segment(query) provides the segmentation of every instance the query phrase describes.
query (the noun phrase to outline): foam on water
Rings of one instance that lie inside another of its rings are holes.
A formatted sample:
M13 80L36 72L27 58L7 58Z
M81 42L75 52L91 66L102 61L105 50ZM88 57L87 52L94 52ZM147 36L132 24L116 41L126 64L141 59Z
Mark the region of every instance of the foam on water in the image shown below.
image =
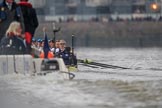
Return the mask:
M153 108L162 107L162 86L161 88L162 78L161 66L162 64L162 50L157 48L147 49L82 49L77 50L79 58L89 58L98 62L120 66L128 67L133 68L128 70L116 69L110 69L92 68L81 66L79 66L79 72L75 73L76 77L73 81L64 80L62 76L57 72L50 74L46 76L36 76L12 75L0 76L0 100L4 100L1 97L1 93L6 93L7 101L11 101L12 108L17 108L22 106L28 108L33 108L37 107L44 108L54 108L52 107L61 108L79 108L83 107L90 108ZM10 96L17 100L18 101L13 101ZM12 106L13 102L14 103L16 107ZM9 91L12 94L8 94Z

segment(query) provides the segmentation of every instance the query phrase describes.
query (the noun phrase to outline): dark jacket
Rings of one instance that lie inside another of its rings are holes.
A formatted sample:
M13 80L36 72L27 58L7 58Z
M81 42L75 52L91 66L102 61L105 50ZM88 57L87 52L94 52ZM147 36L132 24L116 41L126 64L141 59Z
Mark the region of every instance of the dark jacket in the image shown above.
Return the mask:
M3 37L4 35L5 37L5 34L8 28L11 23L11 22L16 21L20 22L21 23L22 23L21 18L22 20L22 15L20 13L21 9L19 8L15 2L13 3L12 8L10 11L9 9L5 1L5 0L0 4L0 41Z
M24 44L22 40L19 38L15 36L11 37L6 37L6 36L1 40L0 47L0 55L17 55L26 54L26 49Z
M33 8L31 3L25 2L21 2L17 4L21 7L22 15L23 13L23 18L24 22L23 20L25 28L25 32L27 32L31 33L32 37L34 35L35 31L39 24L38 23L37 15L35 9Z
M70 47L66 47L64 51L60 51L59 53L60 57L64 60L65 65L70 65L77 66L77 57L72 53L71 52L71 48Z
M60 51L60 56L63 60L65 64L66 65L70 65L70 53L65 49L64 51Z

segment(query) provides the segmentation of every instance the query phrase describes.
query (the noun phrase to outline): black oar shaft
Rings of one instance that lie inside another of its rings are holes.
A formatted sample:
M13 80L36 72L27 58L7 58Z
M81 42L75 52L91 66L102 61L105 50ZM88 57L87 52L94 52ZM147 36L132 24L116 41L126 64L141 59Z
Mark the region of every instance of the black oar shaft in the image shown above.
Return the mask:
M101 63L93 62L88 62L88 60L78 60L78 62L85 64L91 64L89 65L99 66L105 68L119 69L131 69L129 68L119 66L111 65Z
M84 66L92 68L100 68L98 67L93 65L85 64L81 64Z
M129 69L129 68L118 66L111 65L100 63L93 62L90 64L97 65L104 67L117 68L125 69Z

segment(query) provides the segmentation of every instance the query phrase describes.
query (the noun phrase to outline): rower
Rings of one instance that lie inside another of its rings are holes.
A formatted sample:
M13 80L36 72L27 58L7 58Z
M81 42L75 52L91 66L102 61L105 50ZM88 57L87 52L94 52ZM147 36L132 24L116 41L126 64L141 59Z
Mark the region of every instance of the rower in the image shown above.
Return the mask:
M66 41L64 40L60 40L60 51L59 55L64 61L65 65L70 65L69 58L70 55L69 54L66 49Z
M66 41L62 40L60 40L60 55L59 53L60 57L64 60L65 65L69 66L70 65L77 65L77 60L75 55L71 53L71 48L70 47L66 47Z

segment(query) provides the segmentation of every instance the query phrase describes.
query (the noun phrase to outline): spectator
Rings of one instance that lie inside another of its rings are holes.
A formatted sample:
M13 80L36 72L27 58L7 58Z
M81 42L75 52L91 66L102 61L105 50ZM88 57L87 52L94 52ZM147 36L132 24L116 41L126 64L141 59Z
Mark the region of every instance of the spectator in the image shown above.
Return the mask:
M22 20L23 18L21 14L21 10L20 9L14 1L15 0L3 0L3 1L0 5L0 42L1 40L5 35L6 32L8 28L11 23L11 22L16 21L20 22L22 25Z
M17 4L21 7L22 14L23 16L23 20L25 29L25 33L26 43L28 47L29 52L30 54L31 49L31 45L32 39L34 35L35 31L38 26L38 22L37 15L35 10L32 6L32 4L27 1L29 0L19 0L21 1Z
M6 34L5 38L4 36L0 44L0 54L3 55L13 55L26 54L26 49L23 41L21 37L22 35L22 28L20 23L18 22L12 22L9 27L6 33Z

